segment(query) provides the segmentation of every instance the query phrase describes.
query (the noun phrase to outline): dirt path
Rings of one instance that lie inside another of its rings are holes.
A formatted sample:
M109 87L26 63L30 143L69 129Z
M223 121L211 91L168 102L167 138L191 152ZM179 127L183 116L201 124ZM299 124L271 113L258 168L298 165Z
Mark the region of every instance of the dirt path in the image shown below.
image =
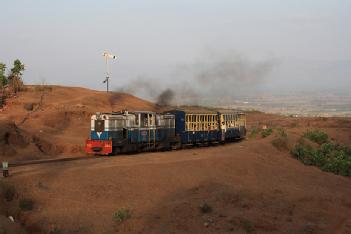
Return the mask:
M252 227L258 233L336 233L339 228L342 234L348 227L339 221L351 218L351 179L323 172L314 167L306 167L294 159L286 152L279 152L264 140L251 140L223 146L167 152L147 153L129 156L104 158L93 160L27 166L14 168L10 180L16 184L22 184L21 192L33 198L36 202L35 209L23 218L29 228L49 231L53 229L65 232L92 233L109 233L113 232L148 233L225 233L236 232L243 233ZM131 218L121 223L112 220L112 213L121 208L128 208L131 212ZM210 213L202 213L198 207L205 202L213 209Z

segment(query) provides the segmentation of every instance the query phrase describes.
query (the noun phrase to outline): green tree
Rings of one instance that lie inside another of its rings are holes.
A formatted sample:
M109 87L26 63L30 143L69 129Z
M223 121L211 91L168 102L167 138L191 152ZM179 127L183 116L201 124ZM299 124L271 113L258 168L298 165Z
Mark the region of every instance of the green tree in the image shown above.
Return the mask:
M17 76L15 77L21 78L22 74L22 73L25 69L24 63L23 65L19 59L17 59L14 61L13 68L11 70L11 75L13 76Z
M6 65L2 63L0 63L0 88L4 86L8 83L7 77L5 75Z
M25 69L25 67L18 58L14 62L13 67L8 78L14 92L20 91L23 86L22 77L22 73Z

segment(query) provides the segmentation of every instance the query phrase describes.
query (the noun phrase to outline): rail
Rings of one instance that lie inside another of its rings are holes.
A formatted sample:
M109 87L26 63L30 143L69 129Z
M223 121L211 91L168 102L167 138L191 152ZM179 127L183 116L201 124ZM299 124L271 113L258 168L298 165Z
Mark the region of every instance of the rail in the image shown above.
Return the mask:
M69 157L52 159L48 159L32 160L25 161L9 162L9 167L16 167L29 165L40 164L54 163L63 162L73 161L84 160L101 158L101 156L87 156L85 157Z

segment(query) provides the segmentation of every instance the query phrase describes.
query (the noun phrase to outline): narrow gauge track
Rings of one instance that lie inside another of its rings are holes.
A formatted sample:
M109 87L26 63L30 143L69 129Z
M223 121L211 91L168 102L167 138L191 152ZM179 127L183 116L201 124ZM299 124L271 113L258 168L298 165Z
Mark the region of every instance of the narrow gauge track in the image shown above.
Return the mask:
M92 155L81 157L67 157L51 159L46 159L32 160L13 162L9 162L8 165L10 167L16 167L30 165L40 164L55 163L73 161L86 160L91 159L95 159L109 157L124 156L129 155L135 153L127 153L123 154L108 156L96 155ZM176 150L185 150L193 148L203 147L216 146L220 146L221 144L217 142L218 143L206 144L188 145L184 145L180 148L176 149L172 149L171 151ZM246 137L242 139L233 140L229 142L227 142L227 144L236 143L246 139ZM153 151L142 151L145 152L155 152Z
M87 156L83 157L70 157L51 159L47 159L33 160L23 161L13 162L9 162L9 167L16 167L29 165L40 164L55 163L62 162L73 161L84 160L101 158L101 156Z

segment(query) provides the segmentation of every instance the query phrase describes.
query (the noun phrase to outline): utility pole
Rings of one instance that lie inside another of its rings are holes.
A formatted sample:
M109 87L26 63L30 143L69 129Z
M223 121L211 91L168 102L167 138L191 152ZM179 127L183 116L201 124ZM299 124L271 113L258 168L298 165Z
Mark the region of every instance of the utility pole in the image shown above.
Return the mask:
M105 83L106 83L107 87L107 92L109 92L109 80L110 76L109 65L109 59L116 59L116 56L111 54L107 52L105 52L104 51L103 56L105 60L106 66L106 77L104 81L102 82Z

